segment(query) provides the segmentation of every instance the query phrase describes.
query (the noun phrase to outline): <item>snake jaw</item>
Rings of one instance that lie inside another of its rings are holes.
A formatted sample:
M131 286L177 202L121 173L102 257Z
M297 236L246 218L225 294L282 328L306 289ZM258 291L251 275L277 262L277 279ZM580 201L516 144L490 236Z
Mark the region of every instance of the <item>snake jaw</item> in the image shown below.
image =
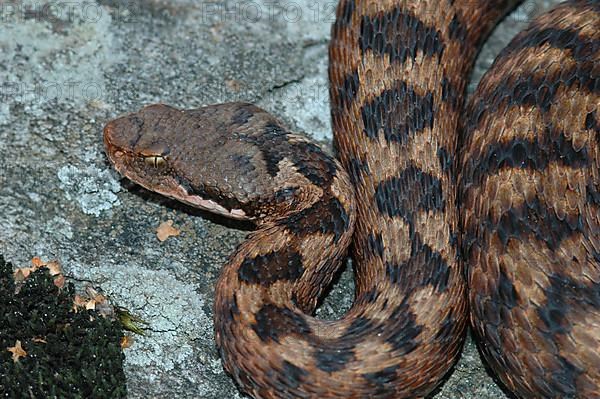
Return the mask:
M196 194L190 194L186 188L180 182L181 180L168 175L158 176L154 179L148 179L147 176L141 176L136 172L137 168L130 166L135 163L134 156L118 149L114 147L107 147L107 153L109 158L118 172L137 184L148 190L182 202L191 206L216 214L229 218L240 220L250 220L251 218L241 209L228 209L212 200L204 198ZM143 158L139 161L147 163L146 159Z
M238 220L251 220L242 209L228 209L212 200L206 199L198 195L193 194L189 194L185 187L179 184L176 179L170 178L168 183L169 189L165 190L155 187L151 188L145 187L151 190L168 197L182 202L197 208L219 215Z

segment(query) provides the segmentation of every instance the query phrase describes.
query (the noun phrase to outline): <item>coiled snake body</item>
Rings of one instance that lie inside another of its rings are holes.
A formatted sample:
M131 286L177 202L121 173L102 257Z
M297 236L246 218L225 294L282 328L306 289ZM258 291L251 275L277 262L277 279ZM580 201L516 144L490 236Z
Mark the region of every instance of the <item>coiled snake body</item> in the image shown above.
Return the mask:
M106 124L104 138L109 158L120 172L146 188L211 211L256 222L257 228L231 257L217 282L215 308L216 341L225 367L244 391L256 398L389 398L422 397L432 391L453 365L461 349L470 308L470 318L485 357L506 387L521 397L600 397L600 6L598 1L571 1L538 18L502 52L466 108L466 118L461 118L466 80L481 41L517 0L464 0L406 1L341 0L332 33L329 75L335 145L339 162L302 136L290 134L280 122L252 104L230 103L183 111L157 104ZM343 318L333 322L310 317L351 242L357 282L355 303ZM466 128L459 139L459 120ZM468 268L466 284L461 258Z

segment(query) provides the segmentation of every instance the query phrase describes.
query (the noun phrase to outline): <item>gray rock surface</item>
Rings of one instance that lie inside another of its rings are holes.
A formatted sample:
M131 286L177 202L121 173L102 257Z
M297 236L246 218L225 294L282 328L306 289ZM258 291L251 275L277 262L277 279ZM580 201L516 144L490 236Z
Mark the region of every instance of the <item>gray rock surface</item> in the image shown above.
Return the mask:
M36 1L0 4L0 67L2 71L0 113L0 148L3 160L0 169L0 252L16 264L24 265L34 256L59 260L69 276L81 285L88 284L101 288L116 303L126 307L149 323L150 329L146 337L136 336L134 345L125 351L129 393L132 398L168 397L220 399L242 397L222 369L212 335L213 286L224 260L246 234L236 225L178 205L143 190L119 177L109 166L103 151L101 136L103 124L112 117L158 101L189 108L211 103L238 100L256 102L282 119L291 127L324 142L331 141L326 73L328 36L335 3L300 0L292 2L239 2L151 1L127 4L109 0L94 2L45 3ZM459 365L434 398L503 398L503 394L485 371L473 342L469 339ZM502 46L534 15L558 1L529 0L509 16L496 31L481 54L474 77L475 82ZM346 270L317 314L321 317L336 317L351 305L353 288L350 270ZM171 219L182 234L159 243L155 234L159 223Z

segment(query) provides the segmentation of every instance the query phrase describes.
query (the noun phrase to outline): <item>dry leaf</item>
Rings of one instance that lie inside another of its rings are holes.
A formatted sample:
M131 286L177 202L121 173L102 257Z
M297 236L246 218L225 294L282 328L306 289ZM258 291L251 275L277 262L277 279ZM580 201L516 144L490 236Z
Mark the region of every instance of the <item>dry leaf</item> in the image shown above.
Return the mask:
M104 303L107 300L105 296L101 294L97 293L92 299L98 304Z
M38 343L42 343L46 344L47 342L46 340L42 338L35 337L31 340L34 342Z
M96 302L92 299L91 299L86 302L85 307L88 310L94 310L96 306Z
M103 317L114 317L114 308L109 302L107 297L99 292L91 286L85 286L85 293L82 295L76 294L73 299L73 309L76 313L80 308L84 308L88 310L96 310Z
M60 265L57 261L51 261L44 265L49 269L49 271L51 276L61 275L62 273L62 269Z
M162 222L159 226L156 231L157 233L157 237L161 242L172 236L177 236L181 233L180 232L177 228L173 227L173 220L167 220L166 222Z
M12 358L13 362L18 362L20 357L25 357L28 353L22 348L20 340L16 340L15 346L11 347L8 347L7 350L12 353Z
M63 288L65 284L66 280L64 276L62 275L61 275L53 279L53 281L54 285L59 288Z
M102 294L92 287L88 285L85 289L85 292L89 300L93 301L96 304L103 304L107 302L107 298Z
M21 282L28 278L30 274L36 270L38 269L35 267L25 267L23 268L19 268L15 269L14 273L14 277L15 281Z
M74 305L81 308L84 307L86 302L87 302L87 298L85 298L78 294L74 294L76 295L73 298L73 305Z
M134 342L134 338L133 337L129 335L126 335L121 338L120 346L124 349L128 348L132 346Z
M30 268L24 268L22 269L17 269L14 271L14 275L13 277L15 281L19 283L24 281L32 271L28 270Z
M47 267L51 276L55 276L62 275L62 269L60 265L57 261L44 262L40 257L34 257L31 261L32 266L30 267L17 268L14 272L14 278L16 282L21 282L28 278L31 273L43 267ZM63 288L60 285L59 288Z
M74 310L77 311L77 308L85 306L87 302L87 298L85 298L78 294L77 293L74 297L73 302L74 306Z
M46 265L47 264L40 259L42 258L35 256L37 257L32 258L31 262L35 270L41 267Z

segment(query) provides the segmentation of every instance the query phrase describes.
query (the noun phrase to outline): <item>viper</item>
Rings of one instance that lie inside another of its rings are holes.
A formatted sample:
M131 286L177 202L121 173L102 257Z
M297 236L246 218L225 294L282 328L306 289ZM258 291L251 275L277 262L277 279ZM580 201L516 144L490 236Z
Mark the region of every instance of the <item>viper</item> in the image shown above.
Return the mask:
M307 138L290 132L283 123L251 103L229 103L182 110L158 103L109 122L104 129L104 141L109 160L119 172L147 189L212 212L256 223L256 227L225 264L216 285L214 320L217 345L225 368L243 391L255 398L410 398L427 396L449 371L459 356L469 320L486 360L506 388L521 398L600 398L600 3L596 0L572 0L538 17L503 50L465 106L465 88L477 51L496 22L513 8L517 0L340 0L329 46L330 101L336 159ZM340 320L320 320L311 315L331 282L350 244L356 281L355 302Z

